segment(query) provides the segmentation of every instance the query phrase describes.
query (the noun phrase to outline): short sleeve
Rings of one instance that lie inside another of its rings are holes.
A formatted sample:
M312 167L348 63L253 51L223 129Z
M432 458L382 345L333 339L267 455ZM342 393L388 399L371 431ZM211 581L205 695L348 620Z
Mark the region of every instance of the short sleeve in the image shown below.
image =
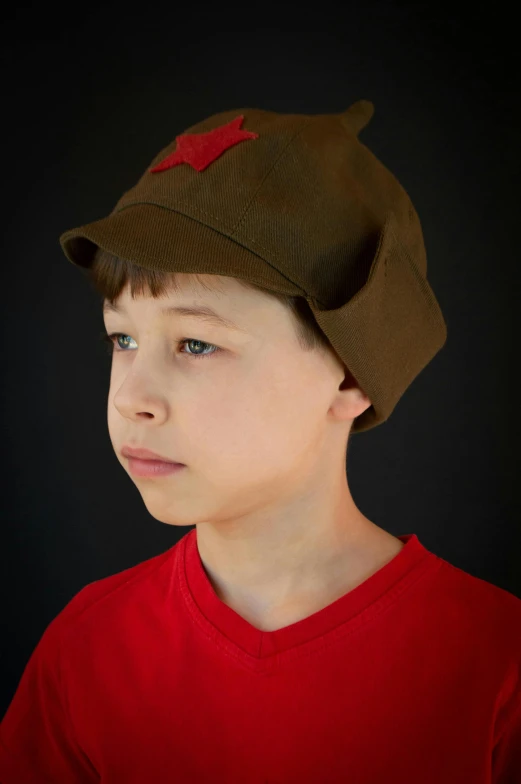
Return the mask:
M93 765L78 743L69 716L61 675L60 659L62 634L62 616L60 613L47 627L26 665L14 696L0 724L0 784L55 784L60 781L69 784L90 784L101 780Z
M519 784L521 780L521 686L518 678L515 688L511 694L502 714L500 732L494 748L493 757L493 771L492 780L493 784Z

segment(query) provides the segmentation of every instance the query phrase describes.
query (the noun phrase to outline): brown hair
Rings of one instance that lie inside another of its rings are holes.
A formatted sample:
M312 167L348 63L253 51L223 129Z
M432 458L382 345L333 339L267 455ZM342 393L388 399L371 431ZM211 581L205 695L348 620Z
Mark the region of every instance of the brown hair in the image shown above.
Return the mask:
M131 298L149 292L153 298L158 298L164 295L170 286L176 291L178 287L176 273L154 270L138 266L132 262L113 255L100 248L96 251L92 264L86 271L88 278L102 298L113 304L127 284L130 284ZM245 288L256 289L278 300L290 311L294 320L298 342L304 351L322 350L333 349L324 333L320 329L308 304L304 297L283 295L241 278L236 278L237 282ZM198 274L192 274L205 289L210 288Z

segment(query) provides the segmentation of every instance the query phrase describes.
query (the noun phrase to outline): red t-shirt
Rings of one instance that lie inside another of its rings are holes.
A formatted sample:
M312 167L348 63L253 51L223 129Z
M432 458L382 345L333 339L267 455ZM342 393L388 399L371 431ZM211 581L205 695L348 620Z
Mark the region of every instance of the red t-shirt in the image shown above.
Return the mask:
M517 784L521 781L521 600L499 587L468 574L427 550L413 534L398 537L406 544L395 557L353 590L309 617L276 631L260 631L217 598L201 562L195 527L167 551L119 573L94 582L81 589L47 627L26 666L13 699L0 726L0 781L4 784L75 784L100 781L106 784L157 784L199 782L235 784L315 784L346 782L361 784Z

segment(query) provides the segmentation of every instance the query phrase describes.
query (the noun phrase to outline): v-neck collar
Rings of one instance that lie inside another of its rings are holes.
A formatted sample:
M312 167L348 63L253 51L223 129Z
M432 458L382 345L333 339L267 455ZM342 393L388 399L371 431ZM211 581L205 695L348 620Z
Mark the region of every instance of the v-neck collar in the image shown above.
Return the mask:
M416 534L397 536L405 545L390 561L353 589L322 609L299 621L275 631L259 630L227 605L217 596L202 563L197 545L197 531L195 527L179 541L180 549L177 564L179 586L189 612L201 631L228 655L247 668L260 671L270 668L275 659L278 663L325 645L325 638L333 640L356 630L410 587L427 568L440 564L440 559L421 544Z

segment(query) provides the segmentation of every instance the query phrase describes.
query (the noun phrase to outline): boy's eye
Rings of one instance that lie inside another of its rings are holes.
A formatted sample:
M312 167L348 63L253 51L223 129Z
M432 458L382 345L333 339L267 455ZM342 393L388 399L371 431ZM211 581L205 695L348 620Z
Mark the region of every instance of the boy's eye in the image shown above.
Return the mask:
M116 332L109 334L102 332L100 336L102 340L109 344L108 350L111 355L114 353L126 352L127 348L122 348L122 343L118 340L121 338L131 338L123 333ZM180 352L193 358L205 358L223 350L218 346L196 339L190 338L186 338L179 341L178 348L186 343L199 344L199 346L208 347L212 348L213 350L207 353L198 354L191 353L194 348L190 348L188 352Z

